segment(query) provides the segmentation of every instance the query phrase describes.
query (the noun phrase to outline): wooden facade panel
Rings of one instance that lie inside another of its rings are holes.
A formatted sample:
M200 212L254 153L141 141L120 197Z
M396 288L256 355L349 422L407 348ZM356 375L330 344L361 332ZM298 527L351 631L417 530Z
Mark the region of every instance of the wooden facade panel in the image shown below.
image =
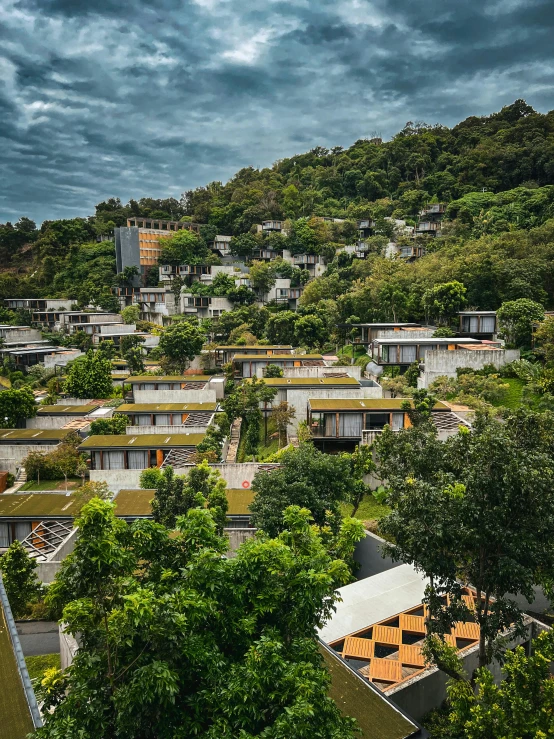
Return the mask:
M425 622L423 617L407 614L401 613L399 619L400 629L404 631L420 634L418 633L425 634Z
M375 625L373 632L373 640L378 643L393 645L399 645L401 642L401 632L399 628L389 627L390 626Z
M366 659L372 659L374 654L374 644L373 640L354 637L347 637L344 644L343 651L343 657L354 657Z
M370 670L370 677L372 678L394 683L400 681L402 678L402 668L400 662L389 659L382 659L376 658L371 661Z
M421 647L416 645L407 645L401 644L399 651L399 659L402 664L412 667L425 667L425 660L422 654Z
M475 640L475 641L479 639L480 630L478 624L470 622L457 622L454 629L454 637L461 638L471 640Z

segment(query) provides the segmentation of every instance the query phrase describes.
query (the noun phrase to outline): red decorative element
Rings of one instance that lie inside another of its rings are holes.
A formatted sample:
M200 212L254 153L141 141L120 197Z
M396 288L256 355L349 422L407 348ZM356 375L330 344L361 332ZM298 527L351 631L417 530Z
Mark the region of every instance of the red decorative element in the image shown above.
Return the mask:
M250 482L246 481L245 480L242 484L242 487L246 489L250 487Z

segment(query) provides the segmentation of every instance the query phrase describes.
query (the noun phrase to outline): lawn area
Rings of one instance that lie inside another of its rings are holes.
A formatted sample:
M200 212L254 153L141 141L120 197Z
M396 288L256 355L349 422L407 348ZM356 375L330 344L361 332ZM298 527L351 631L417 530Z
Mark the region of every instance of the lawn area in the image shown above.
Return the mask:
M365 521L378 520L390 512L390 508L383 504L378 503L372 494L366 494L363 499L354 517L365 522ZM345 503L341 505L341 511L344 516L350 516L354 505Z
M47 480L38 482L31 480L26 482L19 490L21 492L28 491L32 492L47 491L60 491L65 492L65 480ZM73 490L82 484L82 479L77 477L73 478L68 478L67 490Z
M25 660L31 680L41 680L46 670L54 667L55 668L60 669L60 653L55 653L53 654L39 655L26 657Z
M493 405L496 407L504 407L512 409L518 408L521 404L522 391L525 384L523 381L517 378L502 378L502 383L510 386L508 393L503 400L494 402Z
M263 419L260 428L260 439L257 457L257 461L263 461L278 451L279 447L278 438L270 438L277 433L274 421L270 417L268 420L268 441L267 445L264 444L265 434ZM245 454L244 450L245 446L246 430L245 423L241 428L241 438L239 444L237 456L238 462L251 461L251 459L245 461Z

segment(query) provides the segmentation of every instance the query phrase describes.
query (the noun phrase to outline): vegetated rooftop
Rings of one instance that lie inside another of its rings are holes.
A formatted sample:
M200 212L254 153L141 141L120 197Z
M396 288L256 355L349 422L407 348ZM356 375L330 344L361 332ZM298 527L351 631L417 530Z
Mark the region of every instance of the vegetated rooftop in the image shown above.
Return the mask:
M408 400L413 408L413 401L409 399L395 398L397 399L375 399L371 398L353 399L317 399L308 399L310 407L312 411L338 411L342 410L363 411L402 411L402 404ZM450 411L450 408L441 401L437 401L433 407L433 411Z
M356 388L360 388L360 382L353 377L336 378L328 377L320 378L316 377L312 378L303 377L299 378L292 378L282 377L280 378L263 378L263 380L268 386L283 387L293 386L302 387L313 387L324 386L339 387L346 386ZM247 382L252 380L247 378Z
M77 498L63 494L39 493L17 493L0 496L0 518L28 517L37 519L55 516L60 517L72 517L78 514L79 502Z
M278 355L278 354L256 356L249 354L245 355L241 354L235 354L233 361L262 361L269 360L267 361L276 360L310 360L321 359L323 358L321 354L305 354L301 355L293 354Z
M292 345L270 345L261 344L257 345L220 345L215 347L212 351L227 350L263 350L288 349L292 350Z
M0 692L0 738L5 739L24 739L29 734L35 731L22 682L19 673L3 608L0 603L0 674L2 678L2 688Z
M334 655L321 644L320 651L323 657L325 665L331 677L331 683L329 691L330 696L345 715L353 717L357 720L362 730L361 736L365 739L406 739L417 734L419 728L405 716L374 688L356 676L340 658Z
M156 491L152 489L121 489L115 498L116 510L116 515L121 516L149 516L152 514L151 503ZM226 493L229 507L228 508L227 514L231 516L245 516L250 514L249 507L254 500L255 494L252 490L239 488L240 489L227 489Z
M211 375L150 375L142 376L136 375L138 376L131 376L127 379L129 384L145 383L166 383L170 382L174 383L179 382L188 382L192 381L196 382L203 381L207 382L211 379Z
M66 405L60 404L58 405L42 405L37 410L37 415L87 415L98 408L98 404L76 405Z
M90 436L80 445L79 449L122 448L141 448L154 449L184 447L196 447L201 443L206 434L192 434L180 433L167 435L167 434L155 434L133 435L94 435Z
M35 443L46 443L50 442L57 443L64 439L72 431L69 429L34 429L2 429L0 432L0 444L8 444L12 442L25 442L29 444Z
M164 403L160 404L150 403L140 403L124 404L117 407L116 413L144 413L193 412L200 411L215 412L217 406L217 402L199 403Z

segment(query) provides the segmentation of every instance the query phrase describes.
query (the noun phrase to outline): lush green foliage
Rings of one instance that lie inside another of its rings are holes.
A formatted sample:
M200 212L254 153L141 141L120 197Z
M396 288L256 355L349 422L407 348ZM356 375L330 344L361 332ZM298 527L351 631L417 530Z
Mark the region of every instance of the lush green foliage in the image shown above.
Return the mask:
M126 433L126 428L129 423L129 419L126 415L117 413L110 418L96 420L91 423L90 430L90 435L120 435Z
M26 614L29 604L37 600L42 589L35 571L37 566L36 560L30 557L21 543L16 540L10 546L0 559L0 569L2 573L2 579L14 618L20 618Z
M329 679L322 667L315 637L317 627L331 614L335 589L350 577L345 562L331 559L319 535L309 526L309 512L293 507L286 512L286 528L275 541L262 535L244 544L233 559L222 558L227 542L218 535L211 511L194 507L178 520L176 536L154 521L138 521L130 526L115 518L111 504L93 499L83 510L78 522L80 536L50 590L49 601L61 611L71 633L79 632L81 645L69 673L49 673L40 696L45 700L45 725L36 736L67 739L117 735L123 739L145 739L196 735L214 739L225 736L342 739L352 736L352 721L344 718L327 695Z
M67 393L76 398L91 399L109 398L114 390L111 377L111 362L100 353L89 350L84 358L79 358L72 363L69 369L64 388Z
M460 598L459 582L473 584L478 594L475 618L480 627L480 665L488 664L502 646L496 636L511 624L519 632L522 624L521 612L509 595L520 593L532 601L532 585L546 583L554 565L554 512L553 413L505 412L503 423L478 414L471 433L466 429L442 443L438 441L435 427L424 418L430 414L417 402L412 416L413 428L396 433L385 429L377 443L381 475L389 484L387 503L393 507L392 513L381 521L380 528L394 543L389 549L401 560L415 564L431 579L426 598L430 608L429 630L445 633L453 621L463 620L470 615ZM446 609L440 597L445 593L450 594L450 605Z
M23 387L19 389L11 389L0 391L0 428L16 428L22 420L36 416L37 406L33 393L28 387Z
M200 353L205 338L205 334L199 326L189 321L181 321L170 326L165 330L160 339L159 347L160 351L166 359L168 368L173 367L180 373L184 372L188 363L193 360L196 355Z

